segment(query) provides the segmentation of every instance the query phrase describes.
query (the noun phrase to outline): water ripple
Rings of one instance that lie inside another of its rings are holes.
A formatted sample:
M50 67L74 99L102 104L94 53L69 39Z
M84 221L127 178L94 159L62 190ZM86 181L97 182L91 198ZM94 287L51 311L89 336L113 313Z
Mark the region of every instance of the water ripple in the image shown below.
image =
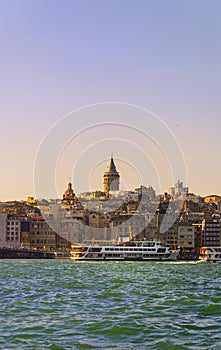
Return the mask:
M221 328L221 266L210 264L171 263L91 262L75 262L64 260L47 261L39 260L1 260L1 269L0 273L1 283L0 295L1 313L0 348L5 350L10 349L42 350L47 349L55 350L68 349L128 349L197 350L202 349L221 350L220 338Z

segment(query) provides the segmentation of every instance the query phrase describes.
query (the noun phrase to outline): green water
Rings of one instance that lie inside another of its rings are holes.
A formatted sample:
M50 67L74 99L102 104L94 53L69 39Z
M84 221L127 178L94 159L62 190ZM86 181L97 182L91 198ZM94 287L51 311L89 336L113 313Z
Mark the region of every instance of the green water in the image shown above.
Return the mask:
M111 262L75 262L67 260L0 260L0 279L1 283L0 296L0 349L43 349L59 350L64 349L159 349L165 350L196 349L221 349L221 264L185 263Z

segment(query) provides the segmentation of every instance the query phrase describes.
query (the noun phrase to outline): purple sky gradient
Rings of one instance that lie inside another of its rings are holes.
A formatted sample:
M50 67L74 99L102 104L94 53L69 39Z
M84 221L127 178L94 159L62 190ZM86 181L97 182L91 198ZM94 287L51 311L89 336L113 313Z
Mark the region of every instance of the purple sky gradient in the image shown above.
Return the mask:
M187 163L188 183L191 191L204 195L214 193L221 194L221 164L220 159L221 139L220 135L221 127L221 2L217 0L147 0L143 1L117 0L107 1L87 0L72 1L26 0L0 0L0 94L1 98L0 109L1 122L0 135L1 157L0 190L0 200L21 199L34 195L33 182L33 169L37 150L48 129L64 115L79 107L100 102L116 101L139 105L154 112L170 127L181 146ZM67 188L65 184L59 184L59 188ZM102 173L99 187L102 189Z

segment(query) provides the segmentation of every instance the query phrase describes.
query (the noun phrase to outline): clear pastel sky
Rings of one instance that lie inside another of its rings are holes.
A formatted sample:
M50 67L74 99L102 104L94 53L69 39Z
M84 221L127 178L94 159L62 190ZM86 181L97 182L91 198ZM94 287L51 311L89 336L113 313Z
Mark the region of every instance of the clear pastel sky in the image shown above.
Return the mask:
M109 1L99 0L60 1L38 0L0 0L0 115L1 119L0 138L1 160L0 183L0 200L24 199L34 195L33 180L33 171L36 154L42 139L50 128L63 116L77 108L96 103L114 101L138 105L150 110L161 118L173 132L182 149L187 164L189 190L197 194L221 194L221 48L221 0L113 0ZM70 174L64 174L65 182L59 184L60 191L65 190ZM102 188L102 174L99 182L96 177L93 189ZM139 185L135 175L134 182L127 180L132 188ZM73 184L81 189L79 177L79 184Z

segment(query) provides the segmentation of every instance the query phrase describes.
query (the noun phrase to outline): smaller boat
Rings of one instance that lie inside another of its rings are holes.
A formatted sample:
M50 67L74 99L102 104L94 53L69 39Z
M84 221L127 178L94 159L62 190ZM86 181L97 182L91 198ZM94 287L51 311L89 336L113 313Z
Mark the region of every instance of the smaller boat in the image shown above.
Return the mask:
M200 253L200 257L201 261L215 263L221 263L221 247L219 246L216 247L210 246L206 247L202 247Z
M47 251L43 251L26 249L16 248L18 249L12 248L0 248L0 259L54 259L56 258L56 254L55 252Z

